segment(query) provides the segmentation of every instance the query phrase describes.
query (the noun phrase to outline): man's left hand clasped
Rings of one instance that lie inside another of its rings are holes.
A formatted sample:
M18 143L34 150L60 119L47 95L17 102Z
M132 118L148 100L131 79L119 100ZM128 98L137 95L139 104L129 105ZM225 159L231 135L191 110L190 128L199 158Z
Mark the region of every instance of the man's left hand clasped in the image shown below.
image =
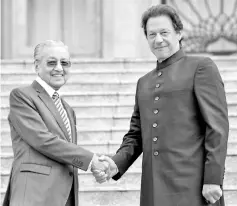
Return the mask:
M112 159L110 157L106 156L103 155L99 157L98 155L94 155L94 156L92 160L91 167L91 171L95 179L98 183L103 183L109 180L116 174L117 174L118 170L116 165Z

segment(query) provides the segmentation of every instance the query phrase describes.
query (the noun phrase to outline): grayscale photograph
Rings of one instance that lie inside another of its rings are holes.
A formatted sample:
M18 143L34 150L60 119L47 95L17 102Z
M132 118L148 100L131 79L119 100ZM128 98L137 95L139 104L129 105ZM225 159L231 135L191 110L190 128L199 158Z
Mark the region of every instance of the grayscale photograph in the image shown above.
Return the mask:
M1 77L0 102L0 164L1 186L0 205L5 206L237 206L237 0L1 0L1 54L0 73Z

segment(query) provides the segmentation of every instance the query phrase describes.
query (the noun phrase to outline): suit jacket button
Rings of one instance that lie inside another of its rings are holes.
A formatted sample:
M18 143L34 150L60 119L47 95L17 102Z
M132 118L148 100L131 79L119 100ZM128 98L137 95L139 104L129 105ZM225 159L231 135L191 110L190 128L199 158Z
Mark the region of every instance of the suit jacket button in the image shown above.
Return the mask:
M78 164L78 165L80 168L83 167L83 162L79 161Z
M156 98L155 96L155 101L158 101L159 100L159 96L157 96Z
M157 127L157 123L153 123L153 127L156 128Z
M158 109L156 109L152 112L154 112L154 114L158 114L159 110L158 112Z
M154 154L154 156L158 156L159 152L158 154L158 151L155 151Z
M69 176L73 176L73 172L69 172Z

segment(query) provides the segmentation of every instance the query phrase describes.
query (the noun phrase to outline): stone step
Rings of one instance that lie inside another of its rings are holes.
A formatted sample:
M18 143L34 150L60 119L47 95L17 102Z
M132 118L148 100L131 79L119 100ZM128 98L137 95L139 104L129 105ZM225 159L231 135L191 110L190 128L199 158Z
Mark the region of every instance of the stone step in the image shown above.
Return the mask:
M127 132L129 128L129 125L125 126L127 127L112 127L110 128L106 127L107 128L90 127L86 126L88 127L78 129L77 134L78 138L78 142L83 141L93 141L91 142L98 141L102 141L100 142L107 141L113 141L122 142L122 139L123 137ZM8 129L1 129L1 141L2 143L11 144L10 130ZM237 127L232 127L234 128L230 128L229 135L229 141L233 142L236 141L237 137Z
M129 102L125 104L111 103L106 103L102 104L98 103L88 103L90 102L83 104L78 103L74 105L71 105L75 112L77 117L97 117L101 117L105 116L105 115L109 117L131 115L133 111L134 106L133 102ZM228 104L228 114L232 116L237 115L237 102L232 104ZM3 105L2 103L1 108L1 117L6 118L8 118L7 117L9 113L9 105Z
M94 127L100 128L104 128L109 127L107 128L116 127L128 127L128 126L130 122L132 112L123 116L121 115L116 116L112 116L112 117L105 114L102 116L96 116L92 117L82 116L77 115L77 127L79 131L81 129L79 128L84 128L88 126L89 125L94 125ZM229 121L230 127L234 127L237 126L237 114L233 115L229 115ZM9 128L9 124L7 118L1 118L1 127L2 129Z
M95 138L92 140L94 141L82 140L77 141L80 142L77 144L84 148L99 154L105 153L106 154L115 154L120 145L121 145L122 139L122 137L120 141L109 140L99 141ZM1 145L1 153L4 154L8 154L12 156L13 156L13 154L11 138L8 138L8 140L4 142L2 140ZM227 155L236 155L237 157L237 137L234 138L236 139L230 139L229 137L228 143Z
M78 103L74 105L71 105L75 112L77 116L82 117L82 116L93 117L101 117L105 115L108 116L112 117L115 116L129 114L131 115L133 110L134 105L132 104L134 103L130 102L126 104L110 103L105 103L105 104L89 102L85 104L81 103L83 104ZM1 104L1 117L7 118L7 117L9 113L9 105L5 105ZM231 109L228 111L233 110L233 112L237 111L237 103L235 104L227 106Z
M114 59L109 60L103 59L96 59L86 60L82 59L78 60L73 59L71 60L72 64L72 71L91 72L99 71L104 72L113 72L124 71L142 70L146 70L148 71L156 67L156 61L152 60L136 60ZM24 60L22 61L15 60L17 61L12 60L8 61L6 60L2 60L1 65L2 63L2 69L3 73L18 73L19 71L27 73L32 73L35 71L33 61ZM233 67L233 62L231 65L228 60L227 63L224 63L220 64L221 68L226 68L226 70L235 70L231 68ZM235 61L232 58L231 62Z
M126 92L130 92L135 91L136 87L136 82L138 81L123 81L117 82L101 81L97 80L95 83L95 81L87 82L71 82L69 81L66 85L62 87L62 92L81 91L91 92L98 91L111 92L115 91L119 92L123 91ZM8 81L6 82L2 82L1 87L1 92L8 93L15 88L23 86L31 85L32 81ZM231 90L237 88L237 77L233 80L228 80L224 81L226 91Z
M100 184L95 181L95 179L90 171L85 172L81 170L78 170L79 182L80 188L85 191L91 189L91 188L100 186L101 189L105 190L109 190L109 188L114 187L119 187L125 189L126 189L126 187L139 189L141 178L141 168L136 168L138 169L129 169L121 179L117 181L110 180L110 181L103 184ZM10 170L8 171L1 171L1 188L6 188L8 183L9 178ZM226 179L231 183L230 179L231 180L235 180L233 179L237 178L237 173L228 173ZM235 188L234 186L229 184L229 190L231 187L231 189Z
M126 117L122 116L113 116L115 117L107 116L106 114L103 116L99 117L93 116L95 117L85 117L87 116L81 117L77 116L77 127L79 131L81 127L82 128L86 127L89 125L94 125L94 127L101 128L109 127L107 128L116 127L125 127L129 125L131 116L129 113ZM1 118L1 125L2 129L9 128L8 120L5 118ZM233 118L233 126L235 122L237 126L237 116L234 120Z
M100 82L108 82L106 81L119 83L122 81L120 80L127 81L134 81L139 80L137 79L145 74L145 72L141 72L119 73L95 73L97 72L91 73L77 72L73 72L70 77L70 81L68 82L75 83L95 82L99 81ZM1 74L1 81L2 83L9 82L33 81L36 77L36 73L22 73L18 72L20 73L6 74ZM226 76L232 78L234 72L231 72L232 75Z
M13 154L11 153L1 153L1 171L10 171L11 166L12 164L13 158ZM226 172L235 173L237 173L237 166L236 168L237 162L237 155L235 154L233 155L227 155L226 160L225 167L226 165ZM132 171L135 168L139 168L141 167L142 159L142 154L134 163L131 167ZM113 151L109 153L108 152L103 150L99 150L98 153L99 154L109 155L110 156L114 154L114 152ZM116 146L116 148L114 151L119 148ZM102 153L100 152L103 151ZM93 152L95 152L94 150Z
M149 70L156 67L156 62L155 58L151 59L117 59L119 58L113 59L96 59L92 58L94 59L71 59L72 65L72 69L74 70L85 71L92 71L90 72L101 70L113 71L122 70L147 69L147 67ZM7 72L31 71L34 71L33 60L2 60L1 63L2 67L2 71ZM237 60L236 56L213 56L211 55L205 54L205 56L209 56L217 65L220 70L236 70ZM197 54L193 55L197 57Z
M142 76L150 70L137 70L130 72L123 72L119 73L119 72L114 73L110 72L99 72L95 70L94 72L78 71L72 71L69 81L69 82L74 83L78 83L97 82L108 82L119 83L122 81L130 81L135 82ZM36 78L36 74L34 72L28 73L30 72L20 72L20 71L16 73L2 73L1 76L1 81L3 85L7 82L16 82L20 83L21 81L23 82L27 82L32 81ZM235 81L236 79L237 74L237 70L232 70L234 71L225 71L221 72L221 75L224 81Z
M141 179L141 169L129 169L120 180L117 181L111 180L105 183L101 184L97 183L91 172L81 172L79 169L79 175L78 173L79 179L79 183L81 192L82 191L90 191L93 187L95 188L99 186L101 190L110 190L111 186L113 188L119 188L123 190L125 190L128 188L132 188L138 190L140 189ZM224 190L236 190L237 192L237 173L225 173L224 184ZM8 183L9 179L9 172L1 172L1 188L7 188Z
M1 159L1 169L0 171L10 171L11 165L12 167L13 157L13 153L1 153L0 157ZM236 157L236 161L234 157L236 156L231 155L233 156L229 156L230 161L229 165L230 169L229 167L230 172L237 172L237 168L231 168L234 161L235 164L237 162L237 158ZM142 154L134 163L130 168L132 170L136 169L141 167L142 158ZM102 150L99 150L98 153L99 155L103 153L105 155L111 156L115 153L113 152L108 152L108 149L106 152L103 148ZM116 144L116 149L118 149L117 145ZM95 152L94 150L93 152ZM115 149L114 150L115 152Z
M107 191L103 192L104 191L92 193L86 192L79 193L79 197L81 202L80 201L79 206L102 206L106 205L115 206L122 206L120 205L129 206L137 206L139 205L140 195L138 190L128 190L126 187L126 191L120 190L117 192L109 191L108 193ZM237 206L237 191L224 191L225 199L225 205L228 206Z
M86 191L80 190L80 186L79 189L79 205L77 206L106 206L104 205L113 206L122 206L120 205L129 206L137 206L139 205L140 195L140 190L131 188L121 189L120 187L118 188L111 187L109 190L104 190L99 187L101 186L93 187L90 191ZM237 206L237 191L227 190L225 192L224 190L225 200L225 206ZM5 193L5 189L1 189L2 202Z
M73 92L67 92L62 95L65 100L70 104L68 105L83 104L81 103L87 104L85 103L91 102L103 104L109 103L114 104L118 103L119 104L123 104L134 103L134 99L135 91L129 92L122 92L124 91L118 92L115 91L111 92L85 92L81 91L77 92L75 91L71 91ZM230 104L237 103L237 89L234 89L230 91L226 91L226 96L228 104ZM0 94L1 100L1 104L6 105L10 104L9 103L9 93L2 93Z
M114 82L110 83L106 82L100 82L96 81L98 82L88 82L82 83L84 82L72 83L68 82L65 86L62 87L61 91L65 92L76 91L84 91L88 92L101 91L111 92L115 91L120 92L120 91L124 91L128 92L135 91L136 87L136 82L124 82L118 83ZM31 81L27 82L7 82L2 84L1 87L1 91L10 93L10 91L17 87L30 85L33 82ZM230 85L230 89L235 88L237 88L233 86L231 82L228 82L228 85Z
M79 143L77 144L84 148L98 154L115 154L120 145L122 141L122 137L120 142L111 140L105 141L100 141L95 138L94 139L93 141L89 141L83 140L85 141L78 141ZM7 142L2 142L1 145L1 153L3 154L7 154L13 157L12 146L11 139L9 138ZM235 143L230 143L234 145L230 145L237 148L237 140L235 145ZM237 151L236 154L237 156Z
M113 128L115 127L109 128L93 128L95 127L87 128L81 128L81 129L77 131L78 141L87 141L85 140L91 141L95 141L95 139L98 141L107 141L111 140L116 141L122 141L122 137L125 135L129 128L129 124L127 127L121 128ZM11 142L10 131L9 129L1 129L1 142Z
M69 104L69 105L85 103L92 102L104 104L105 103L112 103L116 104L117 103L122 104L126 104L129 102L135 103L134 102L134 92L89 92L91 93L85 92L77 92L73 91L69 93L63 93L63 97ZM9 93L2 93L0 94L1 100L1 104L6 105L10 104L9 103ZM234 93L231 97L231 99L233 95L235 95ZM236 96L237 96L237 92L236 91Z

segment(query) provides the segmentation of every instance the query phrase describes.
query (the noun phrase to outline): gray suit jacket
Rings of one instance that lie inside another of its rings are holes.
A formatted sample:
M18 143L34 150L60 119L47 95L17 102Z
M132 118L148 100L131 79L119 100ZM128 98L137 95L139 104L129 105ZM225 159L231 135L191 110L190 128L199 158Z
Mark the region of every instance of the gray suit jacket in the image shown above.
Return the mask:
M77 167L86 171L94 154L82 148L77 145L76 120L75 114L71 107L66 102L62 100L64 106L69 118L72 130L72 135L73 143L68 142L68 134L60 115L51 98L45 90L35 81L32 85L27 87L14 89L10 95L10 108L9 119L14 157L8 188L5 197L3 205L18 206L65 206L67 200L74 180L75 205L78 205L78 176Z

